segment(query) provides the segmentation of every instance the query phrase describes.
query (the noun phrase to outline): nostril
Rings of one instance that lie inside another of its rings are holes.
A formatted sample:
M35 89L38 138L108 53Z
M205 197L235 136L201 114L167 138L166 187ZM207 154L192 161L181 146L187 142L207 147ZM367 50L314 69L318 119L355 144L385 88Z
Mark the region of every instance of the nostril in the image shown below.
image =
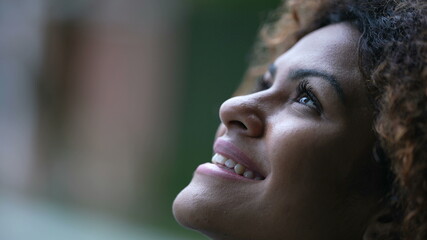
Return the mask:
M241 96L232 98L226 101L221 105L220 110L220 119L223 124L225 128L225 133L232 133L234 132L243 136L254 138L262 137L264 132L264 127L265 121L264 117L265 111L259 102L257 98L253 98L252 95Z
M229 123L230 125L234 125L242 129L246 130L248 129L242 122L233 120L234 121L230 121Z

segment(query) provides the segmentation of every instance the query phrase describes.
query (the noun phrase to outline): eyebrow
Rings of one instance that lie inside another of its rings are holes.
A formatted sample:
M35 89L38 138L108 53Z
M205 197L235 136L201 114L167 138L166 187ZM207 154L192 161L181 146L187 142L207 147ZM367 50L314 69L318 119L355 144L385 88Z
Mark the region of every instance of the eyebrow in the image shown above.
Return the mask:
M312 69L298 69L290 72L288 76L289 79L294 81L302 79L308 77L318 77L328 82L335 90L338 96L343 104L345 103L345 95L343 90L341 86L333 75L318 70Z

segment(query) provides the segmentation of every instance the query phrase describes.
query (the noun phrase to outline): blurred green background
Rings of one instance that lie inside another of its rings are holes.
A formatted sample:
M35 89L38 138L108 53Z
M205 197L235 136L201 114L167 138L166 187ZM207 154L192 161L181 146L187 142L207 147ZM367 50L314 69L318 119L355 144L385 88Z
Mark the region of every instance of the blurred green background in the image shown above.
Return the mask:
M263 1L231 1L223 0L221 1L192 1L188 22L189 30L187 46L188 55L186 57L187 66L185 70L184 79L185 84L183 106L179 119L179 128L177 150L177 159L174 163L171 185L173 190L165 192L166 200L170 203L181 189L188 184L196 167L203 162L210 161L212 153L213 138L219 122L219 106L230 97L240 82L249 63L253 46L259 29L267 18L269 13L278 6L279 1L275 0ZM167 211L164 219L159 219L160 223L166 219L170 219ZM174 229L174 221L170 226Z
M207 239L200 234L183 228L174 221L171 210L172 201L182 188L188 185L196 166L211 159L213 139L219 120L218 113L221 103L230 96L239 84L250 60L250 55L258 30L269 14L280 4L280 0L186 0L115 1L83 0L28 0L16 1L0 0L0 28L3 33L0 37L0 142L0 239L16 240L37 239Z
M185 77L185 88L183 110L180 114L179 122L180 130L178 135L177 160L175 164L177 171L172 172L173 191L166 192L167 200L172 200L181 189L188 184L197 165L210 160L212 153L213 138L219 122L219 106L230 97L240 82L249 63L253 46L259 29L271 11L278 5L279 1L272 0L268 1L223 1L192 1L192 6L189 16L189 34L187 62Z

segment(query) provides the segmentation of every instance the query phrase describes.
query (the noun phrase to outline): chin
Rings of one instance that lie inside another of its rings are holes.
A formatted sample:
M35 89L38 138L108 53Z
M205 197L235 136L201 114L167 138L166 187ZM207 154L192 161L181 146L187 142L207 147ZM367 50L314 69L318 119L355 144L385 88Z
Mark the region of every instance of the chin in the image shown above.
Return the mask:
M231 229L228 229L226 219L221 214L222 211L218 211L218 207L216 203L215 198L204 189L205 191L200 190L204 187L192 182L178 194L173 203L173 214L177 222L184 227L197 231L207 236L212 239L233 240L242 239L233 234Z
M209 225L209 211L210 207L204 196L199 191L197 186L191 184L185 188L178 194L173 203L173 214L177 222L183 226L192 229L200 231L207 228Z
M191 212L195 210L191 207L192 203L191 198L188 197L188 193L186 193L188 186L182 190L177 196L174 201L172 207L174 217L178 223L185 227L193 229L190 216L195 215L197 214Z

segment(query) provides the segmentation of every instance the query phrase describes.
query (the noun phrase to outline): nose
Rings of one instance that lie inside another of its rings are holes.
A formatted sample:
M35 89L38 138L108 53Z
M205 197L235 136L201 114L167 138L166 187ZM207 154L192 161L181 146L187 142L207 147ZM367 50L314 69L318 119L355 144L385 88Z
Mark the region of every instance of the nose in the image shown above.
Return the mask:
M220 110L220 118L225 127L228 132L236 132L243 135L250 137L255 138L261 137L264 133L265 122L264 124L263 116L260 105L255 99L251 99L248 94L247 96L234 97L226 101L221 105Z

